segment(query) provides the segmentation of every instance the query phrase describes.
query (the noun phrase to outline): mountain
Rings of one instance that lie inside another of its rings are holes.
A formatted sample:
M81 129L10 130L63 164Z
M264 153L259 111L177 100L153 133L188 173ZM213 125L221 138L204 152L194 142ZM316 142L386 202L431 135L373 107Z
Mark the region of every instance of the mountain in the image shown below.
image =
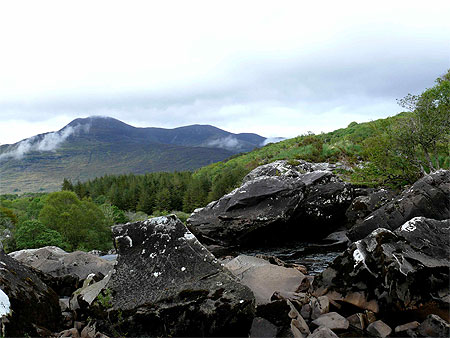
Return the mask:
M14 144L0 146L0 194L58 190L64 177L74 181L90 179L107 174L142 173L160 171L174 171L193 170L212 163L218 162L238 153L250 151L264 143L265 138L255 134L234 134L209 125L193 125L171 129L155 128L137 128L110 117L89 117L73 121L59 131L37 135Z

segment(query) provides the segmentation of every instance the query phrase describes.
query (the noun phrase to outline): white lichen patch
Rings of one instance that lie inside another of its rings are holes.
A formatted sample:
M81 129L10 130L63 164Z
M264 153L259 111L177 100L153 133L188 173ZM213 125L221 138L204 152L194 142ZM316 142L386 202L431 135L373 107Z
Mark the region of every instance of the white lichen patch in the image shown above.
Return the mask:
M128 236L119 236L115 239L118 240L122 238L128 242L128 247L132 247L133 245L132 239Z
M195 236L189 231L185 233L183 238L186 240L191 240L195 239Z
M157 254L153 252L154 253L152 253L148 256L152 259L154 259L157 255Z
M182 272L186 271L186 269L187 268L183 267L181 269Z
M364 256L362 252L358 249L356 249L353 253L353 258L355 262L354 267L356 267L359 263L364 261Z
M141 253L142 255L145 254L146 250L144 248Z
M161 272L154 272L153 275L156 279L158 277L163 273Z
M417 228L415 224L417 221L421 219L421 217L415 217L404 224L402 225L401 230L402 231L411 232L416 230Z
M10 314L10 306L11 306L9 298L3 291L3 290L0 289L0 317Z
M244 303L244 300L240 300L239 302L240 304Z

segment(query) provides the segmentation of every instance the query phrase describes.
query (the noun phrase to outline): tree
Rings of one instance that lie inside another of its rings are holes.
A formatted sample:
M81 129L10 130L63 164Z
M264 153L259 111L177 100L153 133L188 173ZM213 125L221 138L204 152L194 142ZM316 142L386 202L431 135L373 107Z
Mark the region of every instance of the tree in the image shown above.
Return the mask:
M72 183L69 179L65 178L64 177L62 186L61 190L74 191L74 187Z
M17 248L18 249L38 248L51 245L66 249L67 245L64 241L60 233L47 227L39 221L35 220L31 220L21 223L17 228L15 236Z
M109 248L111 243L110 238L110 230L106 223L105 217L99 207L89 200L80 201L74 192L66 191L50 193L39 215L39 220L47 227L60 233L69 246L69 250L84 249L89 250L96 249L103 250Z
M398 102L399 104L411 112L410 116L398 121L396 128L395 140L397 146L401 152L408 156L412 164L418 166L424 174L427 167L429 171L434 171L440 168L440 164L438 147L443 144L448 145L450 134L450 69L446 74L436 80L436 85L419 95L415 95L409 94Z

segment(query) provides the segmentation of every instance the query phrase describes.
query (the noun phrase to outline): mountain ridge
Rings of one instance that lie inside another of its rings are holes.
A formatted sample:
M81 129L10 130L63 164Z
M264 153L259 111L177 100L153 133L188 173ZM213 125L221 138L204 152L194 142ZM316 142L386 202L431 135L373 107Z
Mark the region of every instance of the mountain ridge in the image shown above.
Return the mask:
M152 127L142 128L132 126L111 117L76 118L58 131L40 134L13 144L0 146L0 193L50 191L59 189L63 178L82 181L109 174L142 173L160 171L175 171L194 170L203 166L223 160L238 153L250 151L262 145L266 138L252 133L234 134L210 125L192 125L169 129Z

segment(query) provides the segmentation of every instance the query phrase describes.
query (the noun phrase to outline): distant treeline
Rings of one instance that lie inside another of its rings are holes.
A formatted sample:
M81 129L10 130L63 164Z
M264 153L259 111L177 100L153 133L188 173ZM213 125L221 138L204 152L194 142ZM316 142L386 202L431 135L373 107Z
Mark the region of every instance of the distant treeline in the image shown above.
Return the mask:
M66 178L62 185L62 190L69 190L75 192L80 199L90 198L98 205L108 202L122 210L141 211L149 215L165 211L179 210L188 213L199 207L203 207L212 200L216 200L239 185L245 175L249 172L250 168L239 165L226 168L214 176L208 175L208 173L194 174L190 172L177 172L171 173L163 172L140 175L129 174L125 175L108 175L85 182L78 182L74 184Z

